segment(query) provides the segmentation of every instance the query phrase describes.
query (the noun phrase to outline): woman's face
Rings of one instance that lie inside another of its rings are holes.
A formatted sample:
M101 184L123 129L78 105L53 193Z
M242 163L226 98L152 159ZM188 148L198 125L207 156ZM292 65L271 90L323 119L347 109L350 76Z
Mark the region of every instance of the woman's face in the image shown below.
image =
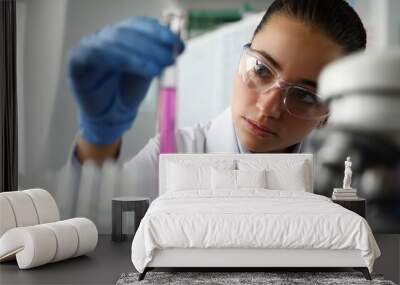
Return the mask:
M342 48L322 32L291 17L284 15L274 14L253 39L251 48L263 54L270 62L274 62L285 81L305 84L316 90L318 76L323 67L328 63L344 55ZM250 90L243 82L238 73L235 79L234 91L230 101L235 130L240 141L250 152L283 152L289 147L301 141L319 124L321 120L307 120L292 116L285 109L282 102L284 92L280 87L261 94L254 90ZM261 126L266 132L255 129L254 124Z

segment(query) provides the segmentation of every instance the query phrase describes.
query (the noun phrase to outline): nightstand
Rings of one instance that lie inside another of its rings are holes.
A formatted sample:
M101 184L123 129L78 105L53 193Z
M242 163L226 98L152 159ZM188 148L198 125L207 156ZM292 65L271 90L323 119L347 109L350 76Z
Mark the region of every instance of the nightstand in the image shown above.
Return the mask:
M353 199L346 199L348 200L341 199L343 200L337 199L332 199L333 202L338 204L347 209L352 211L356 213L364 218L366 217L366 200L362 198L357 198Z
M122 216L123 212L133 211L135 215L135 233L138 228L142 218L143 218L149 206L150 202L150 198L144 197L126 196L128 197L116 197L112 199L112 241L121 241L125 240L126 236L121 232L123 232L122 227Z

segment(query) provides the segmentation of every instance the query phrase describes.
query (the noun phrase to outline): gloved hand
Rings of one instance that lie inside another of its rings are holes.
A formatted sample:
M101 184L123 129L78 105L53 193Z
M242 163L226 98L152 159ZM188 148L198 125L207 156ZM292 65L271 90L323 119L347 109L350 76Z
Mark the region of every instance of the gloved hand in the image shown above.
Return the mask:
M152 79L161 73L165 67L174 63L175 58L174 53L180 54L184 50L184 45L180 38L167 27L162 25L155 19L144 17L134 17L105 28L82 39L77 47L73 48L70 53L68 63L68 81L80 110L80 123L81 137L94 144L109 144L120 138L124 132L130 128L137 114L139 105L144 98Z

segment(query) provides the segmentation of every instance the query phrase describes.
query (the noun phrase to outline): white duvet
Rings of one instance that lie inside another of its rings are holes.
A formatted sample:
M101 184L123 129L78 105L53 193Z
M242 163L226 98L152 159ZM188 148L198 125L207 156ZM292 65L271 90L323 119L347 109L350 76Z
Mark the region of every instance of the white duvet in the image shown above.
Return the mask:
M176 248L274 248L329 249L359 249L367 267L371 273L374 261L381 254L369 226L364 218L334 203L326 197L306 192L269 190L263 189L242 189L238 191L220 191L216 192L198 191L183 191L166 193L154 200L142 221L132 243L132 261L136 269L141 273L152 258L155 249Z

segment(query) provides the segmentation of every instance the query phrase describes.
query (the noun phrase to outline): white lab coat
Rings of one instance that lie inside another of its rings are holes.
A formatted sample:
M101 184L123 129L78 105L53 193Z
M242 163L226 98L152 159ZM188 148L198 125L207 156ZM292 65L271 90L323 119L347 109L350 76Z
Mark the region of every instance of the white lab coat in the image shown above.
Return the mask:
M159 136L157 135L149 140L142 150L129 160L124 162L120 154L117 163L106 162L100 170L93 162L87 162L82 166L77 160L72 150L62 184L66 189L60 186L56 196L56 200L60 205L61 215L65 218L80 216L88 217L96 223L100 232L109 233L111 228L111 198L117 196L143 196L148 197L152 200L158 196L158 168L159 146ZM177 152L182 153L240 153L241 148L237 140L232 119L231 108L227 109L214 119L204 124L198 124L192 127L177 129L176 134L176 140ZM122 149L128 146L122 145L120 153L124 153Z

